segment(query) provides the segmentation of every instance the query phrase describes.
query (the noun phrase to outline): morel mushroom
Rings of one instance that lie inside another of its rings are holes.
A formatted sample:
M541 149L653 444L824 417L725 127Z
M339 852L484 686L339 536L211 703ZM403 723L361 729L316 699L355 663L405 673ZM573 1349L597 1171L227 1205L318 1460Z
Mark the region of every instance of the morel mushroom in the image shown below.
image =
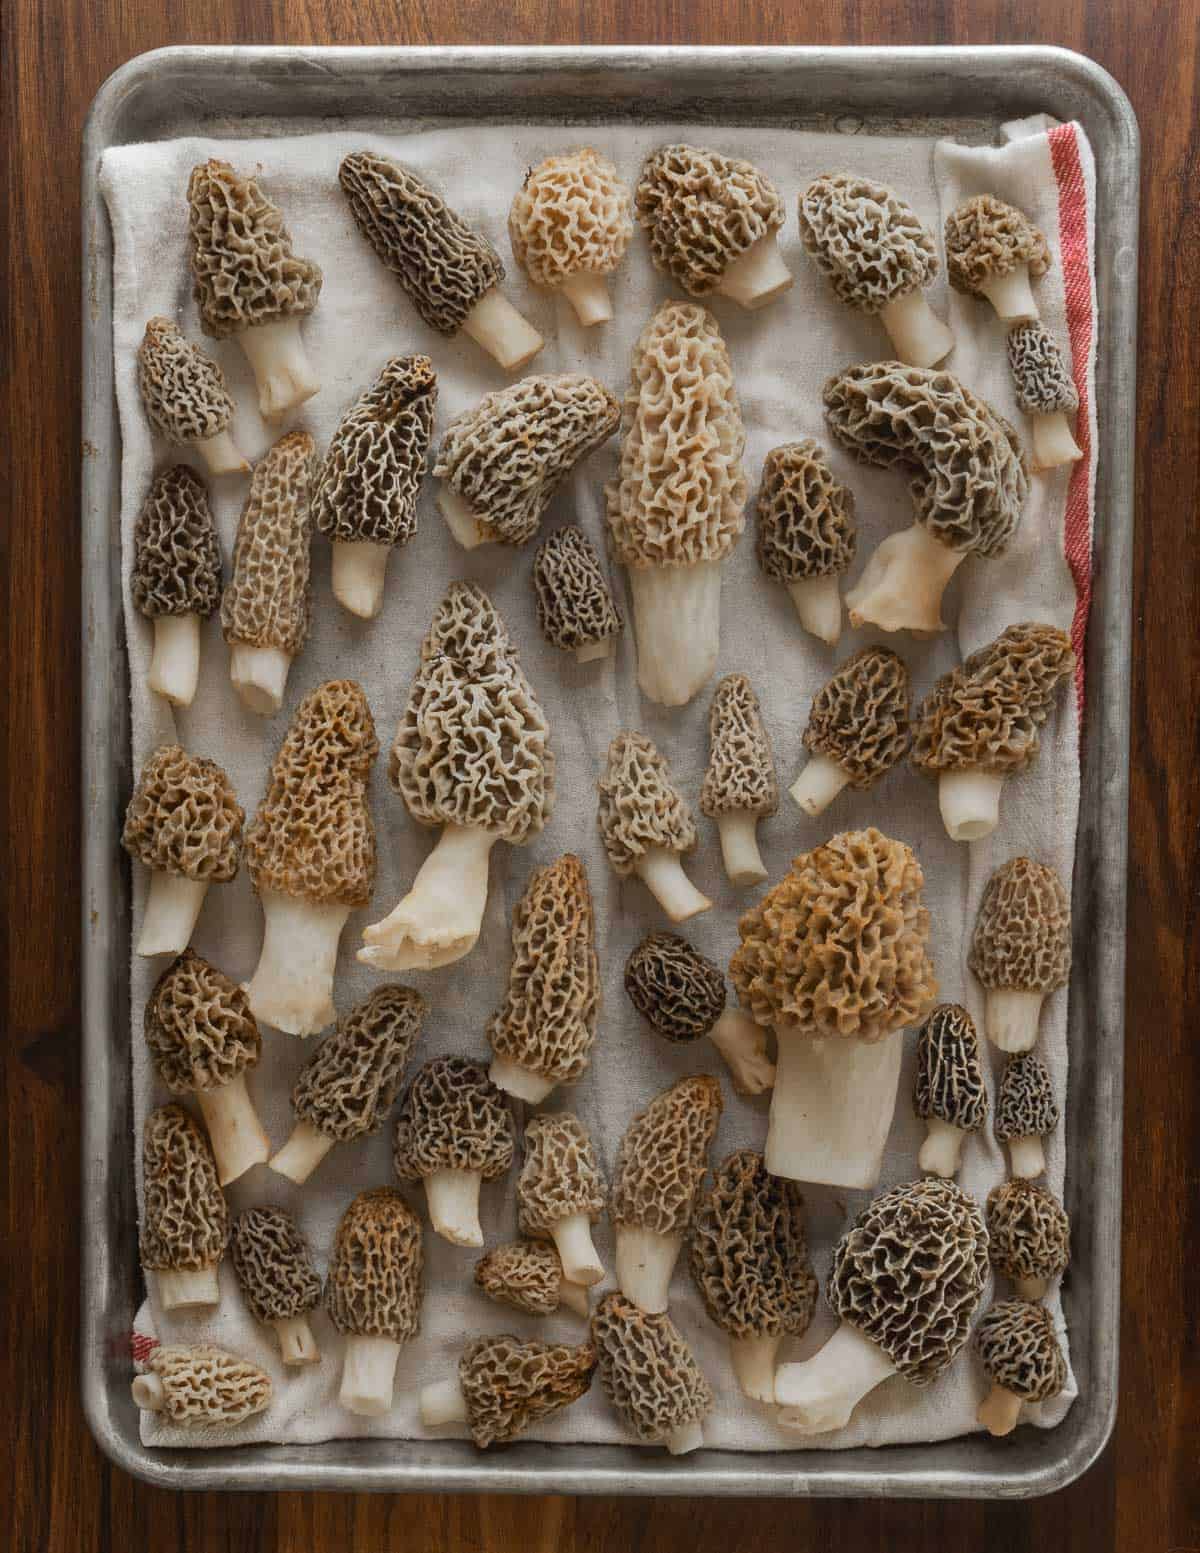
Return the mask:
M877 1180L894 1111L902 1051L898 1031L919 1021L934 1003L937 986L928 952L929 914L922 902L923 872L912 850L872 829L837 834L828 843L794 859L790 873L738 922L740 942L729 969L742 1006L758 1024L774 1028L779 1047L765 1155L769 1172L786 1178L846 1187L871 1187Z
M218 1269L229 1239L227 1210L210 1144L195 1121L182 1106L172 1104L150 1112L144 1124L142 1157L144 1202L139 1238L140 1261L144 1271L154 1273L159 1302L166 1311L219 1304Z
M290 432L278 441L256 467L239 521L234 547L232 575L221 600L221 621L224 638L231 648L230 671L232 682L247 708L262 715L274 715L281 707L291 662L301 651L308 637L311 613L310 556L310 497L314 471L313 438L306 432Z
M932 1011L917 1039L914 1107L917 1117L926 1122L927 1136L918 1154L919 1169L944 1178L953 1178L959 1167L964 1134L981 1129L987 1117L988 1103L980 1060L978 1037L970 1014L958 1004L940 1004Z
M514 255L535 285L567 296L580 324L590 326L613 319L613 311L605 279L618 266L632 237L631 192L612 163L590 147L566 155L549 157L528 171L509 211L508 228Z
M489 1081L484 1070L464 1057L441 1057L426 1063L410 1084L395 1126L393 1157L395 1171L401 1181L423 1181L431 1225L436 1234L458 1246L482 1246L483 1237L479 1219L480 1184L504 1174L511 1166L514 1150L513 1122L501 1092Z
M221 592L221 559L207 492L202 480L187 465L177 465L160 473L154 480L135 522L131 596L137 611L154 623L154 647L147 678L148 687L176 706L190 707L196 690L200 655L200 622L216 612Z
M481 1258L475 1265L474 1284L489 1298L530 1315L548 1315L565 1306L585 1318L589 1315L588 1294L584 1286L566 1281L558 1252L553 1244L535 1240L524 1239L492 1249Z
M948 279L958 292L987 298L1002 321L1030 320L1039 317L1029 282L1046 274L1052 260L1046 238L1020 211L990 195L978 195L960 204L947 218L944 232Z
M1031 1053L1021 1053L1011 1057L1005 1067L1000 1084L994 1128L996 1139L1009 1145L1012 1176L1031 1179L1044 1173L1046 1165L1042 1139L1057 1127L1060 1115L1049 1072L1040 1059Z
M968 955L968 964L986 991L985 1026L988 1037L1003 1052L1029 1051L1036 1042L1042 1005L1046 995L1067 984L1071 963L1071 926L1069 898L1055 870L1026 857L1015 857L995 871L984 890Z
M314 1364L321 1358L307 1318L322 1300L322 1283L314 1267L311 1248L291 1216L280 1208L262 1206L244 1210L234 1222L230 1246L232 1261L246 1303L255 1320L276 1330L283 1363L291 1367Z
M538 623L544 639L559 649L573 652L581 664L610 656L624 622L616 606L601 560L586 534L579 527L569 526L556 530L539 546L534 558L533 573Z
M1019 408L1032 419L1033 467L1038 470L1047 470L1082 459L1083 454L1074 438L1068 419L1080 409L1078 392L1054 336L1039 320L1019 322L1010 329L1007 340L1008 360Z
M955 841L974 841L991 834L998 824L1001 792L1006 778L1032 766L1040 746L1040 728L1051 712L1059 687L1073 676L1076 660L1067 634L1053 626L1028 622L1007 627L995 640L968 656L958 668L940 678L918 709L914 722L912 764L923 774L938 781L939 807L947 834Z
M188 188L190 257L203 332L213 338L237 337L255 375L261 413L268 422L278 420L319 391L320 383L306 358L299 323L313 311L322 287L322 272L315 263L296 257L280 209L265 195L255 177L240 177L226 161L211 160L193 168Z
M395 1368L401 1347L419 1332L423 1284L424 1256L420 1221L397 1191L384 1186L359 1193L344 1211L335 1236L325 1287L325 1305L332 1324L346 1339L339 1399L340 1406L361 1416L380 1416L391 1408Z
M607 519L612 557L627 569L633 606L640 688L651 700L670 706L686 704L712 675L719 651L721 566L743 530L747 486L742 464L745 435L730 359L714 317L699 305L670 302L660 304L635 346L618 478L606 487Z
M744 1394L758 1402L773 1403L776 1354L784 1336L802 1337L810 1325L819 1288L810 1261L804 1223L804 1201L796 1185L768 1174L761 1154L746 1149L730 1155L714 1174L713 1183L697 1205L690 1244L690 1268L711 1319L728 1334L733 1369Z
M756 552L760 570L771 580L786 585L803 628L829 645L835 645L841 634L841 601L838 581L856 557L857 541L854 495L834 475L824 451L814 439L774 447L765 457L756 510L758 527Z
M605 769L599 781L598 822L606 853L615 872L623 878L635 873L644 882L673 923L682 922L711 908L712 902L693 885L681 866L680 857L695 848L696 828L687 803L673 783L667 763L650 740L640 733L622 730L610 742Z
M870 788L906 755L910 742L910 685L907 667L895 653L877 646L859 649L837 669L831 679L814 697L802 742L811 757L789 791L794 801L809 817L818 817L847 785L861 791Z
M984 1290L987 1272L988 1238L977 1203L954 1183L935 1178L898 1186L871 1201L836 1246L826 1291L828 1302L842 1324L811 1360L781 1367L774 1378L780 1425L811 1436L844 1427L858 1402L883 1381L898 1372L919 1388L930 1384L942 1374L964 1346Z
M555 762L545 715L524 673L506 627L486 594L474 584L453 583L439 606L421 648L420 660L390 753L389 780L417 824L442 827L441 836L417 874L412 887L386 918L365 928L358 960L382 970L436 969L463 958L477 941L487 900L489 855L497 841L522 846L541 832L553 809Z
M592 1316L591 1329L602 1387L617 1412L643 1444L664 1444L673 1456L689 1452L703 1445L702 1422L715 1405L712 1391L683 1336L666 1313L648 1313L616 1291L607 1293Z
M179 954L188 946L210 883L226 883L238 873L244 816L226 772L214 761L190 755L176 744L161 746L146 761L126 812L122 836L124 850L150 869L150 886L137 947L138 955Z
M749 162L683 143L664 147L646 158L636 190L636 215L649 236L653 264L693 296L722 295L750 310L760 309L786 292L795 281L778 250L777 234L784 221L784 205L772 182Z
M418 531L417 498L425 469L437 398L437 379L429 357L419 355L389 359L376 380L342 417L314 484L313 510L316 527L332 541L332 591L344 608L363 619L375 618L382 604L387 565L392 549L406 545Z
M974 1344L993 1387L976 1412L976 1420L995 1437L1007 1436L1016 1427L1022 1403L1044 1402L1060 1394L1066 1382L1066 1365L1051 1312L1042 1305L1016 1299L998 1302L987 1311L976 1328Z
M264 912L264 938L258 966L246 990L256 1017L287 1033L305 1036L323 1028L335 1018L332 985L340 935L351 910L368 903L374 886L376 846L367 793L371 765L379 748L366 696L354 681L342 680L322 684L301 700L271 768L269 785L246 836L246 864Z
M527 1341L506 1334L478 1338L464 1350L453 1376L422 1388L419 1399L420 1422L428 1429L466 1422L474 1445L480 1449L517 1439L539 1421L573 1403L588 1391L598 1358L591 1343L574 1346Z
M724 1106L718 1081L707 1074L679 1079L632 1119L621 1143L611 1188L609 1212L616 1234L616 1277L623 1294L647 1312L667 1311L671 1277L692 1218L695 1202L707 1169L708 1152Z
M517 1183L519 1229L524 1236L551 1240L557 1248L565 1277L570 1283L588 1287L600 1281L605 1272L589 1232L605 1207L605 1183L588 1131L574 1114L563 1112L533 1116L525 1128L525 1158Z
M1049 1190L1021 1177L994 1187L988 1196L986 1206L992 1266L1012 1281L1018 1298L1036 1302L1045 1295L1050 1280L1063 1272L1070 1261L1070 1222L1065 1210Z
M334 1146L381 1130L399 1091L404 1072L427 1010L425 999L412 988L391 984L380 987L342 1018L301 1069L292 1092L292 1107L297 1120L288 1141L269 1161L271 1169L301 1185Z
M861 313L879 316L902 363L932 368L954 348L954 334L932 311L923 293L938 273L936 241L913 209L888 187L850 173L821 175L800 195L798 209L800 236L806 251L829 281L838 299Z
M152 427L172 445L194 447L202 457L209 474L214 477L229 473L249 473L251 466L237 448L228 429L235 409L222 369L216 361L186 340L181 330L168 318L157 316L149 319L137 355L137 381L142 402Z
M474 409L458 417L445 431L433 473L442 481L437 498L438 508L458 543L468 550L489 542L520 546L534 536L558 487L578 462L616 432L621 413L619 403L597 379L578 373L529 377L487 395Z
M585 867L578 857L569 853L534 872L513 914L512 961L504 1001L488 1023L486 1034L494 1055L488 1077L502 1090L528 1102L538 1104L559 1084L574 1084L587 1069L601 1000L592 900Z
M259 1064L262 1040L244 990L189 948L159 978L144 1011L144 1036L159 1078L173 1095L194 1093L204 1118L222 1187L237 1179L255 1165L266 1161L271 1147L246 1087L246 1072Z
M395 276L425 323L443 335L454 336L462 329L506 370L518 370L542 349L543 339L498 290L505 268L489 240L474 231L414 172L370 151L348 154L341 164L338 177L357 226L388 270Z
M169 1344L155 1346L145 1361L146 1370L134 1378L131 1388L132 1399L139 1410L160 1414L166 1424L178 1427L234 1427L268 1408L272 1399L272 1386L269 1376L256 1365L212 1344Z
M730 674L717 683L709 718L710 755L700 794L700 811L717 822L726 874L735 885L744 886L767 878L758 845L757 826L759 819L777 812L779 793L770 741L764 725L758 699L746 675Z

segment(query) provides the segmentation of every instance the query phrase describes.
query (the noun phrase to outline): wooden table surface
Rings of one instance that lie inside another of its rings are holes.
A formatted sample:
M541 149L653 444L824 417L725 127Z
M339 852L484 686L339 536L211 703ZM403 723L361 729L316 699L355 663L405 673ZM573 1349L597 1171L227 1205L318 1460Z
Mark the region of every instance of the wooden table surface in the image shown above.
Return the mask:
M1200 140L1197 135L1198 0L1170 0L1123 11L1113 0L885 0L793 6L777 0L355 0L3 0L0 11L2 193L0 499L6 603L0 630L6 732L0 761L4 1103L5 1178L3 1412L10 1455L1 1514L22 1553L180 1553L207 1549L527 1553L643 1549L669 1553L832 1547L842 1553L939 1547L1005 1553L1176 1553L1200 1549L1200 1048L1197 940L1198 720L1197 576L1200 427ZM162 1494L110 1468L92 1444L79 1410L77 1337L79 781L78 777L79 135L90 98L111 70L142 50L179 43L1060 43L1091 54L1122 82L1141 120L1144 152L1139 391L1132 810L1121 1407L1114 1441L1084 1480L1051 1499L1025 1504L563 1500Z

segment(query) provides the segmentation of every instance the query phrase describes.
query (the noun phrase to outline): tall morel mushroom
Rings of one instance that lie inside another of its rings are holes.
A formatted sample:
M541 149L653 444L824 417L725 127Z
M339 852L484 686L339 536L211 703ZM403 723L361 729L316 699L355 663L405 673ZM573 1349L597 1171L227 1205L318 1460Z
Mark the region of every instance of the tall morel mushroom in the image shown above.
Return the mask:
M1046 1401L1060 1394L1066 1382L1066 1362L1055 1330L1054 1317L1045 1306L1018 1299L997 1302L983 1315L976 1329L974 1344L993 1387L976 1412L976 1419L994 1437L1005 1437L1016 1426L1022 1404Z
M218 1269L228 1241L228 1213L211 1148L199 1126L182 1106L172 1104L150 1112L143 1125L143 1201L138 1250L143 1271L153 1272L160 1305L167 1311L219 1304Z
M648 1313L616 1291L607 1292L592 1317L591 1334L597 1353L601 1385L611 1403L642 1444L664 1444L673 1456L689 1452L703 1445L702 1422L714 1406L714 1395L684 1338L666 1313Z
M694 886L682 868L679 857L695 848L696 826L686 801L675 786L666 762L648 737L624 729L611 740L604 771L599 780L598 824L606 853L615 872L622 878L634 874L641 878L672 922L682 922L711 908L712 902Z
M507 1334L477 1338L465 1349L452 1376L422 1388L419 1399L420 1422L429 1429L456 1423L467 1423L473 1443L480 1449L517 1439L537 1422L573 1403L589 1390L598 1357L591 1343L574 1346L525 1341Z
M758 565L765 576L786 586L803 628L829 645L835 645L841 634L841 601L838 581L856 557L857 543L854 494L833 475L826 453L814 439L776 446L765 457L756 508Z
M558 1251L565 1278L571 1283L588 1287L600 1281L605 1272L591 1237L591 1228L605 1208L605 1183L589 1134L578 1118L570 1112L536 1115L525 1126L525 1158L517 1183L519 1230L525 1236L552 1240Z
M1068 418L1079 410L1079 395L1055 338L1039 320L1016 323L1008 332L1007 355L1019 407L1031 419L1034 469L1047 470L1082 459L1083 454L1075 439Z
M980 1129L987 1119L988 1101L980 1060L978 1037L970 1014L958 1004L941 1004L934 1008L920 1033L917 1041L914 1107L917 1117L926 1122L927 1136L917 1157L920 1170L951 1179L959 1168L962 1143L966 1133Z
M1066 891L1055 870L1021 855L1002 865L990 878L982 896L967 962L986 992L985 1025L987 1036L1001 1051L1028 1052L1036 1042L1043 1001L1047 995L1068 983L1072 954L1070 904Z
M814 697L802 742L810 758L790 789L791 796L804 813L815 819L847 785L861 791L870 788L907 754L910 742L910 684L907 666L893 651L871 646L854 652Z
M1050 1280L1064 1272L1070 1261L1070 1222L1063 1207L1048 1189L1019 1177L991 1189L986 1205L991 1261L996 1270L1011 1280L1018 1298L1035 1302L1045 1296Z
M1012 1176L1030 1179L1044 1173L1046 1165L1042 1139L1057 1127L1060 1115L1049 1072L1040 1059L1031 1053L1017 1053L1006 1062L999 1089L994 1129L997 1140L1009 1146Z
M589 326L611 320L614 314L605 279L621 261L633 232L630 189L609 160L589 147L564 155L548 157L528 171L509 211L508 228L514 256L536 286L566 295L580 324Z
M159 1414L165 1423L178 1427L235 1427L268 1408L273 1397L270 1377L257 1366L213 1344L195 1345L173 1344L157 1345L146 1358L144 1372L136 1376L131 1387L132 1400L141 1411Z
M577 661L583 663L609 657L624 623L615 603L600 557L582 529L568 525L554 531L536 550L532 571L539 628L547 642L564 651L574 651Z
M947 217L944 233L948 278L954 289L965 294L985 297L1002 321L1037 319L1038 311L1029 283L1047 273L1052 259L1045 237L1019 210L985 193L964 201Z
M700 811L717 822L726 874L734 884L742 887L768 877L758 848L757 821L777 812L779 794L771 746L756 695L746 675L732 673L718 682L709 716L710 757L700 792Z
M248 1308L257 1321L276 1330L284 1365L292 1367L318 1363L321 1358L307 1317L322 1301L322 1284L313 1264L311 1248L290 1214L277 1207L260 1206L247 1209L235 1219L230 1244L232 1262Z
M235 407L220 364L187 340L180 329L168 318L157 316L149 319L137 355L137 381L142 402L152 427L172 445L196 448L211 476L250 472L250 465L237 448L228 429Z
M556 1246L550 1243L527 1238L491 1249L475 1264L474 1285L489 1298L530 1315L548 1315L565 1306L586 1319L589 1314L587 1289L566 1280Z

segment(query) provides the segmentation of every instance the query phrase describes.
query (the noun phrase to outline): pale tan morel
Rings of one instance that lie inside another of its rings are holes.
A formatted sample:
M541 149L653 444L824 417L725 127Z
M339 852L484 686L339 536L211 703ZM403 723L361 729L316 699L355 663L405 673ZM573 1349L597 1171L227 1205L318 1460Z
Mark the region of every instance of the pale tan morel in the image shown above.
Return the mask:
M234 1222L230 1243L231 1258L244 1300L256 1322L275 1330L284 1366L295 1367L319 1363L321 1357L307 1318L322 1301L322 1282L314 1266L311 1248L290 1214L278 1207L260 1206L245 1209Z
M474 1272L474 1285L488 1298L529 1315L550 1315L564 1306L587 1320L589 1313L588 1292L583 1286L569 1283L565 1278L557 1249L552 1242L522 1239L492 1249L477 1261Z
M551 533L536 551L532 570L538 624L544 639L564 652L573 652L579 664L610 657L624 621L615 603L601 559L582 528L567 525Z
M990 302L1000 320L1009 321L1036 319L1039 313L1029 283L1045 275L1052 262L1045 236L1019 210L985 193L962 202L946 219L944 235L948 277L952 287L962 293L983 297Z
M514 256L536 286L566 295L580 324L586 327L611 320L613 311L605 279L620 263L633 233L631 190L608 159L590 147L563 155L551 156L529 170L512 203L507 223Z
M897 654L881 647L866 647L854 652L814 696L803 738L809 759L789 791L802 812L813 818L818 817L847 785L859 791L872 787L908 753L910 742L910 683L907 667Z
M1070 1262L1070 1223L1066 1211L1049 1189L1018 1177L992 1189L986 1203L991 1262L997 1271L1012 1280L1017 1297L1033 1302L1043 1298L1052 1279L1064 1272Z
M591 1333L596 1352L601 1386L613 1407L641 1444L664 1444L672 1455L685 1454L703 1445L703 1421L716 1404L713 1392L681 1333L666 1313L648 1313L617 1291L606 1293L592 1316Z
M1037 470L1047 470L1078 461L1084 456L1072 431L1069 418L1079 410L1078 391L1055 338L1040 320L1028 320L1014 324L1007 336L1007 356L1019 407L1030 419L1032 434L1032 465Z
M927 1135L917 1158L920 1170L948 1179L957 1175L965 1134L981 1129L988 1116L988 1097L981 1064L978 1037L971 1015L961 1005L945 1003L934 1007L918 1036L913 1100L915 1115L926 1123Z
M236 1427L269 1407L273 1396L270 1377L257 1366L213 1344L175 1344L157 1345L148 1356L143 1372L134 1379L130 1392L138 1409L158 1415L166 1425L185 1428L219 1427L225 1429Z
M803 628L830 646L836 644L841 634L841 601L838 581L852 563L858 550L854 494L834 476L824 449L813 438L777 446L765 456L756 508L758 565L766 577L787 587Z
M541 1420L572 1404L588 1391L598 1358L591 1343L575 1346L520 1339L506 1334L476 1338L462 1353L453 1376L423 1387L419 1397L420 1421L427 1429L466 1423L474 1446L481 1449L515 1440Z
M608 860L619 877L638 876L673 922L682 922L711 908L712 902L691 883L679 860L696 846L697 834L690 808L675 785L666 762L650 740L638 732L622 730L613 737L608 750L605 768L599 780L598 825Z
M1018 1299L998 1302L989 1308L977 1326L973 1343L993 1388L977 1410L976 1419L995 1437L1007 1436L1017 1424L1022 1404L1044 1402L1060 1394L1066 1383L1067 1369L1051 1312L1045 1306Z
M1005 1052L1028 1052L1036 1042L1042 1006L1047 995L1068 984L1072 954L1070 900L1054 868L1020 855L997 868L984 889L968 954L968 964L986 992L985 1026L989 1041Z
M709 759L700 793L700 811L717 822L724 867L731 882L741 887L764 880L768 876L758 847L757 822L778 810L779 791L771 745L757 696L746 675L733 674L725 676L716 687L709 716Z
M1012 1055L1005 1065L998 1093L994 1130L997 1141L1008 1144L1012 1176L1031 1179L1044 1173L1046 1165L1042 1138L1053 1132L1059 1123L1060 1115L1049 1071L1038 1057L1029 1052Z
M228 1241L228 1214L210 1144L196 1122L182 1106L172 1104L150 1112L144 1122L142 1155L143 1205L139 1236L139 1255L143 1271L154 1273L158 1300L165 1311L219 1304L218 1269Z
M568 1111L532 1116L525 1128L525 1156L517 1183L518 1225L521 1235L552 1241L558 1251L564 1276L569 1283L590 1287L604 1278L604 1268L591 1237L591 1228L599 1219L606 1205L605 1181L589 1134L580 1119Z
M222 370L214 359L188 341L173 320L158 315L148 321L137 355L137 382L143 405L153 429L175 446L193 447L203 458L207 472L214 477L229 473L249 473L251 466L235 445L229 430L235 407Z

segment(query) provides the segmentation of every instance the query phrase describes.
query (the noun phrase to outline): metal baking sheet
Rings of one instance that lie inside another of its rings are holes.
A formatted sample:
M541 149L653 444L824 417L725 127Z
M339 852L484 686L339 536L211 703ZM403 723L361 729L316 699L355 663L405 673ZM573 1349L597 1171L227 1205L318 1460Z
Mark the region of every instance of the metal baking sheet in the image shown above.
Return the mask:
M1135 115L1117 83L1090 60L1058 48L819 48L337 49L201 47L167 49L135 57L101 87L90 112L83 143L83 666L82 751L84 819L82 1388L89 1425L105 1454L135 1476L167 1488L675 1495L1026 1497L1060 1489L1092 1464L1112 1432L1117 1393L1134 395L1139 144ZM936 1445L752 1454L705 1450L678 1460L632 1447L527 1443L483 1456L461 1441L334 1441L317 1445L165 1452L140 1445L126 1341L139 1299L129 1053L130 872L117 838L132 782L119 546L120 439L113 385L111 240L97 176L106 147L188 134L283 135L311 128L540 119L583 124L632 119L944 133L986 144L1003 121L1041 111L1083 123L1096 156L1099 464L1095 524L1095 578L1087 656L1089 689L1074 886L1075 953L1070 995L1067 1202L1074 1228L1072 1275L1064 1294L1080 1396L1057 1430L1024 1429L1002 1443L974 1435Z

